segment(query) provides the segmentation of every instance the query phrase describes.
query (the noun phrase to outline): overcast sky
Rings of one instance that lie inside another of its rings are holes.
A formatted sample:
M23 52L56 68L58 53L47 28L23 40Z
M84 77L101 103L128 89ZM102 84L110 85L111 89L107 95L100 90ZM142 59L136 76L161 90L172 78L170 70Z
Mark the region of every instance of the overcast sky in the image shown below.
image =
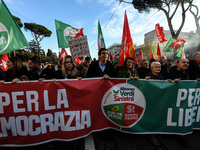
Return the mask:
M122 34L124 19L124 14L126 9L132 37L134 43L138 45L144 43L144 34L155 29L155 24L159 23L165 30L169 30L165 15L162 11L152 10L149 14L143 13L139 13L132 5L124 3L119 4L118 0L3 0L12 14L20 18L23 23L28 22L28 23L32 22L43 25L52 31L52 36L48 38L44 38L41 45L44 50L51 49L55 52L59 51L57 40L55 25L55 19L63 22L77 28L84 28L83 33L87 35L90 51L92 57L97 57L97 37L98 33L97 22L99 19L103 31L104 39L107 48L108 47L115 43L121 43ZM188 32L197 30L196 29L193 17L188 11L185 24L182 31L186 31ZM178 29L181 21L181 10L174 18L173 23L175 29ZM22 30L28 42L33 39L29 30L27 33L22 27ZM200 0L194 0L196 5L200 6ZM69 48L65 50L69 52ZM113 12L115 14L112 16Z

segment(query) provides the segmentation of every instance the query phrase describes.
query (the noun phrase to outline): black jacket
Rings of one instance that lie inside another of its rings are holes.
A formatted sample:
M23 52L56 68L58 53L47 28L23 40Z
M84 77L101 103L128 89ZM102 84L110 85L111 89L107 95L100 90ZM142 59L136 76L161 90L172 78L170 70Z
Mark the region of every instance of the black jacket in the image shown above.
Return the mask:
M28 73L28 79L31 80L38 80L40 78L48 79L52 79L55 78L55 72L52 68L48 68L48 67L44 69L43 69L40 75L38 73L36 70L30 70Z
M13 74L13 70L8 69L6 72L6 76L5 81L7 82L11 81L15 78L19 78L24 75L27 76L28 74L28 72L27 67L24 66L22 67L18 70L17 70L15 75Z
M200 78L200 68L198 64L193 60L192 59L189 63L188 73L189 73L191 80L196 80L196 78Z
M99 66L99 61L93 61L90 65L87 73L86 78L98 77L102 77L106 74L111 77L116 77L114 65L113 67L113 64L108 61L107 62L106 67L103 73L101 69Z
M187 70L184 72L177 70L177 69L176 65L175 67L172 67L169 72L168 77L168 79L172 79L173 80L177 78L181 78L181 80L190 80L190 77L188 73L188 70Z

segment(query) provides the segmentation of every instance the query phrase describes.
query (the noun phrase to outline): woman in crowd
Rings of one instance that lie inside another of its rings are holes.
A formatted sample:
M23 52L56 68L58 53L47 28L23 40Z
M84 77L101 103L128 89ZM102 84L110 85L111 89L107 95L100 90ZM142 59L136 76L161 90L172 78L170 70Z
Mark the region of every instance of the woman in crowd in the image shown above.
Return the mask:
M164 80L164 77L160 74L161 68L161 64L159 62L155 61L153 63L152 61L150 68L151 66L151 72L148 73L145 78L145 79L149 80L147 79L163 80Z
M125 61L122 69L118 71L117 76L117 77L122 78L123 78L138 79L139 77L139 75L135 67L134 59L131 57L127 57Z
M12 81L12 83L15 83L19 81L23 81L23 76L27 76L28 72L27 67L24 66L21 59L18 57L17 57L13 56L15 57L10 57L7 62L7 63L8 70L6 72L6 76L5 81L8 82Z
M79 77L79 73L77 69L76 70L76 66L73 58L71 57L73 56L68 55L66 56L65 57L62 62L62 65L61 70L57 70L56 73L56 78L59 79L81 79L81 77Z

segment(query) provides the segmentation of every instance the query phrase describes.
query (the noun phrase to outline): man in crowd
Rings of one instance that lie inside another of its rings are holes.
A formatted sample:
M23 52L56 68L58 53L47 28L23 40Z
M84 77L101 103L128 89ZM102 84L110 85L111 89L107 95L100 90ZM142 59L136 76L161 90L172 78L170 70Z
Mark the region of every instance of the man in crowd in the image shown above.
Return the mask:
M160 58L161 67L161 71L160 74L165 78L163 79L167 79L170 67L169 69L169 67L167 63L167 57L163 55L161 55Z
M90 57L86 56L88 57L85 57L84 62L78 65L77 68L77 69L80 73L80 77L85 78L86 78L86 77L88 70L89 67L91 63Z
M196 78L199 82L200 78L200 52L196 52L193 56L193 60L190 60L189 65L188 72L190 76L191 80L196 80Z
M87 78L98 77L103 77L103 79L109 79L111 77L115 77L115 69L113 65L113 64L108 61L108 50L106 48L102 48L98 51L98 55L99 59L98 61L93 61L90 65L86 76Z
M144 79L147 73L148 74L150 71L148 61L144 59L144 60L141 61L141 67L137 69L139 74L139 78L142 79Z
M190 78L189 74L188 73L189 61L186 59L180 59L178 60L177 61L177 68L170 69L168 78L170 82L174 80L174 81L185 80L189 80Z
M28 73L28 79L31 80L40 80L51 79L55 78L55 71L51 68L49 67L43 68L41 64L41 59L37 56L32 56L34 57L30 58L28 62L30 70Z

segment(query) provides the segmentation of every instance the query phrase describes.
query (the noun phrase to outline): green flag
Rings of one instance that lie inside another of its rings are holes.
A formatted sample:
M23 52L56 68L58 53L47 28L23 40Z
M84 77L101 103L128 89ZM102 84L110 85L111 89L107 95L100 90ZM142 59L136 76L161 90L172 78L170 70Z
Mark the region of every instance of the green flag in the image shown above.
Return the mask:
M184 43L179 49L176 55L177 57L181 58L183 47L184 49Z
M76 34L76 32L77 34L79 29L73 27L60 21L56 20L55 21L57 35L58 43L59 48L67 48L69 47L68 42L68 40L73 39Z
M98 50L102 49L100 48L105 48L106 47L105 44L102 31L101 28L101 26L99 20L98 21Z
M172 43L176 41L175 39L171 38L170 38L163 51L166 52L172 52L173 50L173 48L169 47Z
M17 23L11 14L3 1L4 0L2 0L0 4L0 55L22 48L28 45L28 43L21 30Z

